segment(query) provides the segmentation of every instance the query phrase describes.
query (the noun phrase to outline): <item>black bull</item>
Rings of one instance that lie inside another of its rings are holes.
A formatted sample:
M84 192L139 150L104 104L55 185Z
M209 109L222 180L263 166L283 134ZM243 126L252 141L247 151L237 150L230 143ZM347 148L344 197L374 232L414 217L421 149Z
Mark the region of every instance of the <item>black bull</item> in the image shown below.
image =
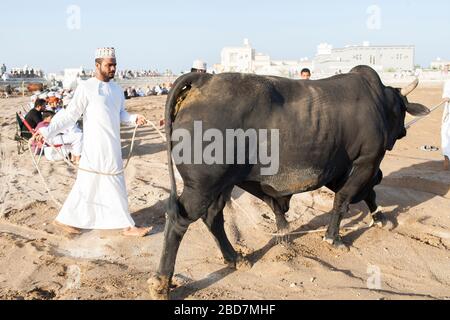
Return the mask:
M230 73L217 75L190 73L177 80L168 98L166 108L166 131L168 142L169 167L172 191L169 201L163 250L158 273L148 281L153 298L167 298L180 243L190 224L201 218L212 233L223 255L225 262L236 268L248 266L248 262L234 250L225 233L223 210L234 186L238 186L267 203L275 213L278 230L285 231L288 225L284 215L289 209L289 203L292 195L317 189L325 186L336 193L330 221L324 240L335 247L345 247L339 235L340 223L350 204L365 201L371 212L375 223L382 222L382 215L377 208L374 186L381 182L380 164L387 150L392 150L396 141L406 135L404 124L406 112L415 115L423 115L429 112L426 107L408 102L406 96L417 87L417 81L406 88L400 89L384 86L376 72L369 67L361 66L353 69L350 73L316 81L296 81L283 78ZM227 129L279 129L279 172L272 176L260 175L260 164L201 164L177 164L178 169L184 182L184 187L181 197L177 196L172 159L172 134L175 129L186 129L192 133L194 121L202 121L204 129L215 128L223 132Z

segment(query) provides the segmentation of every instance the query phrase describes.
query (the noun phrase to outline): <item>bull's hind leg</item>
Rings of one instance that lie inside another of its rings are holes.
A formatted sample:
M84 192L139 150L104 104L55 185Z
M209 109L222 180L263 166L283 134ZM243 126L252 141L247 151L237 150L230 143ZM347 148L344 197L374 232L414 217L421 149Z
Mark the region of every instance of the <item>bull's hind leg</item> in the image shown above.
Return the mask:
M169 205L173 209L169 209L165 227L163 249L159 267L157 274L148 280L150 294L153 299L168 299L171 282L174 272L177 254L182 240L186 232L191 224L201 218L207 211L208 203L208 199L197 196L201 193L185 188L179 200Z
M272 210L274 212L279 236L281 242L288 242L287 234L289 230L289 224L286 219L285 214L289 211L290 201L293 196L277 197L271 196L264 192L260 184L255 182L245 182L240 184L239 183L239 187L246 191L265 202Z
M370 211L372 220L370 226L371 227L375 225L375 226L380 227L380 228L384 226L386 222L381 209L377 204L376 201L376 192L372 189L368 195L364 200L368 207Z
M227 198L225 194L221 194L217 200L209 207L208 212L206 216L202 218L204 222L213 235L217 244L221 251L225 261L230 267L238 269L247 269L251 268L251 263L247 260L241 255L236 252L229 240L226 234L224 227L224 219L223 210L226 204Z
M375 170L372 165L357 164L355 163L352 173L341 189L336 193L330 222L324 238L324 241L339 249L348 250L348 247L343 242L339 232L341 221L344 215L348 212L349 206L353 199L364 190L364 189L372 180L376 171Z

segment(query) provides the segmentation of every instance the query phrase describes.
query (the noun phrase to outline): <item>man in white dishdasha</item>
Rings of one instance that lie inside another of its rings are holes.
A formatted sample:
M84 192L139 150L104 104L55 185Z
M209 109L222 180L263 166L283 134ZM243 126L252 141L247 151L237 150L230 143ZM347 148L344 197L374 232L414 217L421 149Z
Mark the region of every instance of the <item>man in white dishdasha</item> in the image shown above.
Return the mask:
M123 165L120 134L120 123L130 125L145 125L146 119L142 116L128 114L125 109L125 101L123 91L113 80L115 76L117 62L114 48L102 48L97 50L95 62L96 66L96 76L86 81L80 83L69 106L57 114L47 128L41 128L34 138L38 140L49 140L66 129L72 127L83 115L83 127L84 135L82 153L76 182L54 223L71 234L79 234L82 229L98 229L102 230L123 229L122 235L143 237L149 233L151 228L140 228L136 227L128 209L128 198L123 170Z

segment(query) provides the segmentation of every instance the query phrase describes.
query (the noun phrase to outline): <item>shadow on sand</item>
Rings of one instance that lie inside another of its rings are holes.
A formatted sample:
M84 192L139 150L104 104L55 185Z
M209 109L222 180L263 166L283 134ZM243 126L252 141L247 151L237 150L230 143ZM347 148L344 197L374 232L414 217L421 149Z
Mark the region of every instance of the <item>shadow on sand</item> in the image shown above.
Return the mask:
M410 209L419 205L438 196L447 196L450 189L450 184L436 182L426 179L427 175L438 174L444 174L448 176L450 182L450 172L446 172L442 171L442 163L438 161L429 161L401 169L384 178L382 186L409 189L420 191L417 196L407 198L407 201L398 199L394 196L378 196L379 205L386 207L396 206L395 210L385 212L387 218L393 225L394 230L398 225L397 221L399 216L407 213ZM225 267L212 273L205 278L174 289L171 294L172 299L184 299L199 291L209 287L236 271L228 267ZM370 212L363 203L352 206L345 218L353 218L349 224L341 227L347 227L355 225L366 219ZM247 259L253 264L259 261L275 246L279 244L279 238L272 238L261 248L248 255ZM306 224L292 232L299 232L309 230L313 230L327 226L330 218L329 213L325 213L314 218ZM369 229L361 229L348 233L345 237L346 242L351 245ZM306 257L312 259L326 266L332 270L340 271L350 276L355 277L351 270L340 270L315 256ZM402 177L415 176L410 173L417 173L418 179L423 182L418 185L417 181L411 181L407 178L403 179ZM301 233L300 235L293 235L289 237L291 246L293 241L303 237ZM242 195L243 191L238 191L237 196Z

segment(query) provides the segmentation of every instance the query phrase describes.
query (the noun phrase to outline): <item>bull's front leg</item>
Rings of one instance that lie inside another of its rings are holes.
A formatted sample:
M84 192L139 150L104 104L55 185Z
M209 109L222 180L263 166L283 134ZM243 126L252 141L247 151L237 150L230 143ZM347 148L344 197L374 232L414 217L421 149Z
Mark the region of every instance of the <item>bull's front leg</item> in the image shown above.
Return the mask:
M349 249L347 245L343 241L339 233L341 221L344 215L348 212L349 206L353 198L361 192L373 178L375 173L377 172L377 168L370 164L371 161L366 159L360 159L358 164L355 162L352 172L343 187L336 194L330 222L324 238L324 241L336 248L348 251Z
M347 213L349 206L349 202L344 200L343 197L337 194L335 198L333 209L331 213L331 219L327 230L325 236L323 240L334 247L338 249L344 250L348 251L349 249L342 239L339 232L342 219L345 213Z

